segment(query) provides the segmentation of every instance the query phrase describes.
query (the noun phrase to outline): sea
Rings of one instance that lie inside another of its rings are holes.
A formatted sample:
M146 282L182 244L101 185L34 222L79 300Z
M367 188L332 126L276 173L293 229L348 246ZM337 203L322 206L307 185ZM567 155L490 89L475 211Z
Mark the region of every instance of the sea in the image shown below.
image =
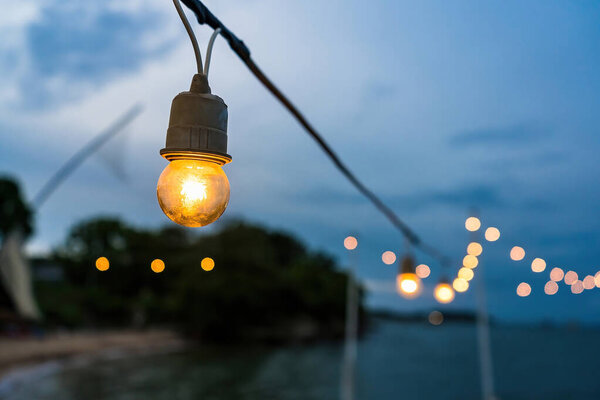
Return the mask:
M68 362L48 363L0 381L0 399L13 400L240 400L340 400L340 373L344 346L338 342L324 342L315 344L280 347L242 346L202 346L192 349L136 355L108 354L104 357ZM426 323L376 320L369 332L362 337L358 344L355 385L355 400L415 399L422 400L459 400L482 399L476 326L469 322L446 322L436 327ZM491 330L491 348L495 397L501 400L570 400L600 400L600 330L575 326L563 327L494 326Z

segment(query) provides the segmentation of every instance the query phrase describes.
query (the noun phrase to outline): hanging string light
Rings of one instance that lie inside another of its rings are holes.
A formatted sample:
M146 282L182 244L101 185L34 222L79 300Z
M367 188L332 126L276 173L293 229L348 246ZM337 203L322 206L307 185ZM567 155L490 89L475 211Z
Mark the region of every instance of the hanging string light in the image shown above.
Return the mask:
M410 299L418 297L422 289L422 283L420 278L416 275L415 270L414 262L411 256L408 254L401 260L397 277L397 289L399 294L404 297Z

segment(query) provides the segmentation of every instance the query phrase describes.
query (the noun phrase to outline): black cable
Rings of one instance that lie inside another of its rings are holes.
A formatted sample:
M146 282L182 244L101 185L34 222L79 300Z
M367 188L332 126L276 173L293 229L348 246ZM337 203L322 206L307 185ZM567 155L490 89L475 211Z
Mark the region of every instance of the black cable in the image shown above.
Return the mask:
M232 49L240 58L253 74L283 105L296 119L316 142L340 171L364 196L368 198L379 211L414 245L438 260L443 264L450 263L449 259L436 249L425 243L398 217L394 211L390 208L374 193L363 184L347 167L333 150L302 114L291 102L269 79L254 62L246 45L219 21L200 0L180 0L195 13L199 24L206 24L214 29L221 28L221 34L227 41Z

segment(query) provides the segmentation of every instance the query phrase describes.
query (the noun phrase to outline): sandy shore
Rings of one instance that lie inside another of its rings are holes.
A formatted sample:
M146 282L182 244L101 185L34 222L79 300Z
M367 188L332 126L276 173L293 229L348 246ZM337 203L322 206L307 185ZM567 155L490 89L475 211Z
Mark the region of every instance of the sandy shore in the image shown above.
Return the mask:
M73 358L79 356L92 356L112 350L118 350L126 352L137 353L153 351L161 351L180 348L186 344L182 338L173 332L165 330L151 330L147 331L112 331L51 334L41 338L0 338L0 380L13 370L33 366L47 361Z

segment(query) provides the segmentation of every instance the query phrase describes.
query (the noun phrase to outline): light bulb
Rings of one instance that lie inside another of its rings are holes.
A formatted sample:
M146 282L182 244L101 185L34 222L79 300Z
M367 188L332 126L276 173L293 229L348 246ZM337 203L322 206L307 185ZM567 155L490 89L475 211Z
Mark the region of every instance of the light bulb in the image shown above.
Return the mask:
M178 224L189 227L200 227L208 225L217 220L223 213L227 207L230 195L230 188L228 179L221 166L215 162L195 159L178 159L170 162L160 175L157 186L157 195L159 204L165 215Z
M436 300L440 303L446 304L452 302L455 297L455 293L451 285L446 282L441 282L435 287L434 292L434 296Z
M402 273L397 276L397 289L399 294L406 298L412 298L416 297L420 294L421 288L421 281L419 277L414 273Z

